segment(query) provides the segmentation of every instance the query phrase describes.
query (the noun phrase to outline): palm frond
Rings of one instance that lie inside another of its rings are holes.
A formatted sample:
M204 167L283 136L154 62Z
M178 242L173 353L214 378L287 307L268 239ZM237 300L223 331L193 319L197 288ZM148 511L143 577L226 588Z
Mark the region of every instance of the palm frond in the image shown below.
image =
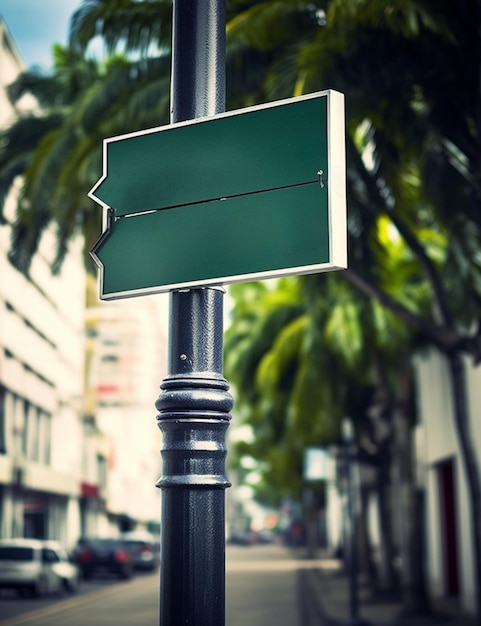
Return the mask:
M120 49L126 52L139 52L145 57L153 47L155 56L161 50L169 49L171 38L172 0L84 0L71 19L69 43L76 52L84 52L90 43L97 38L101 39L108 53L116 52Z

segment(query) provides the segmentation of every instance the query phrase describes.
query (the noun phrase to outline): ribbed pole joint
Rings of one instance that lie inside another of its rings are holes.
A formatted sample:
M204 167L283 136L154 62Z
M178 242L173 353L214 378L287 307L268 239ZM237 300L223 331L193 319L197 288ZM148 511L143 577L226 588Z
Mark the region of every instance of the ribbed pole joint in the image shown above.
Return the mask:
M225 474L225 460L227 452L225 441L226 433L231 417L229 412L233 405L233 398L228 392L229 387L224 378L210 378L199 376L179 376L173 375L164 380L161 386L162 391L156 401L158 425L163 435L163 446L161 452L163 463L162 476L156 485L162 488L182 487L195 488L223 489L231 485Z

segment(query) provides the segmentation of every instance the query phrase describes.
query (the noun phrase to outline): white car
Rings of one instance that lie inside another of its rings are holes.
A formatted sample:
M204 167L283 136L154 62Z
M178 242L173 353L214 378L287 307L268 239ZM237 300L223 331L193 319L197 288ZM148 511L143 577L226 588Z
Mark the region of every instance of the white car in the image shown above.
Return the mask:
M52 565L53 572L60 578L64 590L73 593L77 591L79 586L81 576L77 565L68 557L67 553L59 543L54 541L44 541L45 548L49 548L54 552L55 552L58 558Z
M29 592L38 597L48 593L66 591L75 592L79 583L79 573L77 567L70 562L65 552L57 542L28 539L10 539L8 540L0 540L0 588L12 588L17 590L21 593Z

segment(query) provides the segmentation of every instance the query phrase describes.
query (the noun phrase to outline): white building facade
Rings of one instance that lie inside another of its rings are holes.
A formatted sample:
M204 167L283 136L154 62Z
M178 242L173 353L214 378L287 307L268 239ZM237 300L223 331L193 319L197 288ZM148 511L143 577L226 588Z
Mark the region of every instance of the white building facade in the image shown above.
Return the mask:
M15 215L15 202L13 193L5 206L6 224L0 226L0 537L30 537L56 539L70 547L81 532L82 519L81 512L82 490L86 488L82 406L84 370L84 347L85 275L80 241L72 245L60 274L53 277L49 266L55 247L53 230L45 234L27 275L20 272L12 265L8 257L11 228ZM5 88L25 69L6 26L0 21L0 125L5 128L19 113L9 102ZM97 499L99 495L98 472L92 479ZM36 103L28 101L23 104L31 109ZM96 439L91 446L97 447Z
M55 247L54 228L45 234L27 276L18 271L8 259L11 229L15 216L15 198L13 193L5 206L6 223L0 226L0 537L31 537L59 540L70 549L81 536L105 536L136 528L156 531L160 522L160 491L155 484L160 475L161 434L156 424L154 403L166 371L166 341L158 295L107 304L99 302L86 275L81 240L73 243L59 275L52 275L50 265ZM14 108L7 98L7 88L25 68L6 26L0 19L0 127L7 127L25 108L36 111L36 101L27 99ZM94 306L86 306L87 295Z
M426 500L425 515L426 570L429 595L435 601L446 602L467 613L474 613L476 608L476 576L473 559L474 543L471 520L470 504L466 474L455 425L452 393L447 360L433 349L427 354L416 359L418 386L418 401L421 423L417 430L417 452L419 479L424 488ZM467 358L467 398L470 415L471 440L481 462L481 367L474 367Z
M154 402L160 391L159 386L166 373L166 339L160 320L157 295L111 303L101 303L87 310L87 330L92 342L92 349L88 377L89 394L99 427L105 435L108 442L108 479L106 497L106 512L109 523L109 534L130 530L147 530L156 533L160 522L160 491L155 485L161 473L161 433L156 424Z

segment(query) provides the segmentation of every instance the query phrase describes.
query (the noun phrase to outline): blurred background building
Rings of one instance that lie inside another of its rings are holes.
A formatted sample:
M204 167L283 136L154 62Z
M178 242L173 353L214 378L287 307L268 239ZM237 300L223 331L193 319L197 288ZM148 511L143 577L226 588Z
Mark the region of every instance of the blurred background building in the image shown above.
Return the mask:
M476 579L473 556L473 532L466 473L455 428L454 405L449 381L448 364L445 358L433 349L417 357L416 364L418 387L418 406L421 419L416 431L417 450L416 455L418 483L425 496L425 561L429 590L434 598L445 598L467 611L474 612L476 604ZM471 425L472 443L478 457L481 452L481 423L479 419L481 412L481 370L467 361L467 398L470 414L476 418Z
M0 226L0 450L0 503L2 536L56 537L66 542L75 538L80 529L79 504L82 468L82 428L81 415L83 384L85 282L80 242L72 247L61 274L53 277L49 267L54 249L53 232L49 232L42 240L28 276L18 272L10 262L8 255L11 227L15 218L13 197L6 211L7 222ZM1 44L0 49L0 123L6 126L16 113L6 97L6 87L24 67L4 23L0 27ZM23 106L33 108L35 103L26 99Z
M165 341L159 322L159 312L154 297L106 306L89 295L96 307L87 309L88 280L84 268L81 240L72 245L59 275L52 275L50 268L55 248L54 230L44 236L27 275L18 271L9 260L10 235L15 216L15 198L10 197L6 212L6 222L0 226L0 537L28 537L58 539L70 548L81 535L107 535L138 527L152 529L159 528L160 492L154 485L160 474L160 432L155 423L154 402L164 375ZM6 92L7 86L25 68L6 25L0 21L0 126L7 126L19 111L10 105ZM35 111L36 103L26 98L21 105Z
M166 373L165 367L166 345L165 336L159 323L159 311L154 297L98 305L87 310L87 334L89 341L87 358L86 394L87 404L85 414L95 416L95 422L108 441L107 473L108 477L107 495L108 509L107 521L109 526L125 531L140 528L158 533L160 514L160 492L155 486L155 481L160 475L160 460L161 434L155 423L154 401L160 390L159 386Z

